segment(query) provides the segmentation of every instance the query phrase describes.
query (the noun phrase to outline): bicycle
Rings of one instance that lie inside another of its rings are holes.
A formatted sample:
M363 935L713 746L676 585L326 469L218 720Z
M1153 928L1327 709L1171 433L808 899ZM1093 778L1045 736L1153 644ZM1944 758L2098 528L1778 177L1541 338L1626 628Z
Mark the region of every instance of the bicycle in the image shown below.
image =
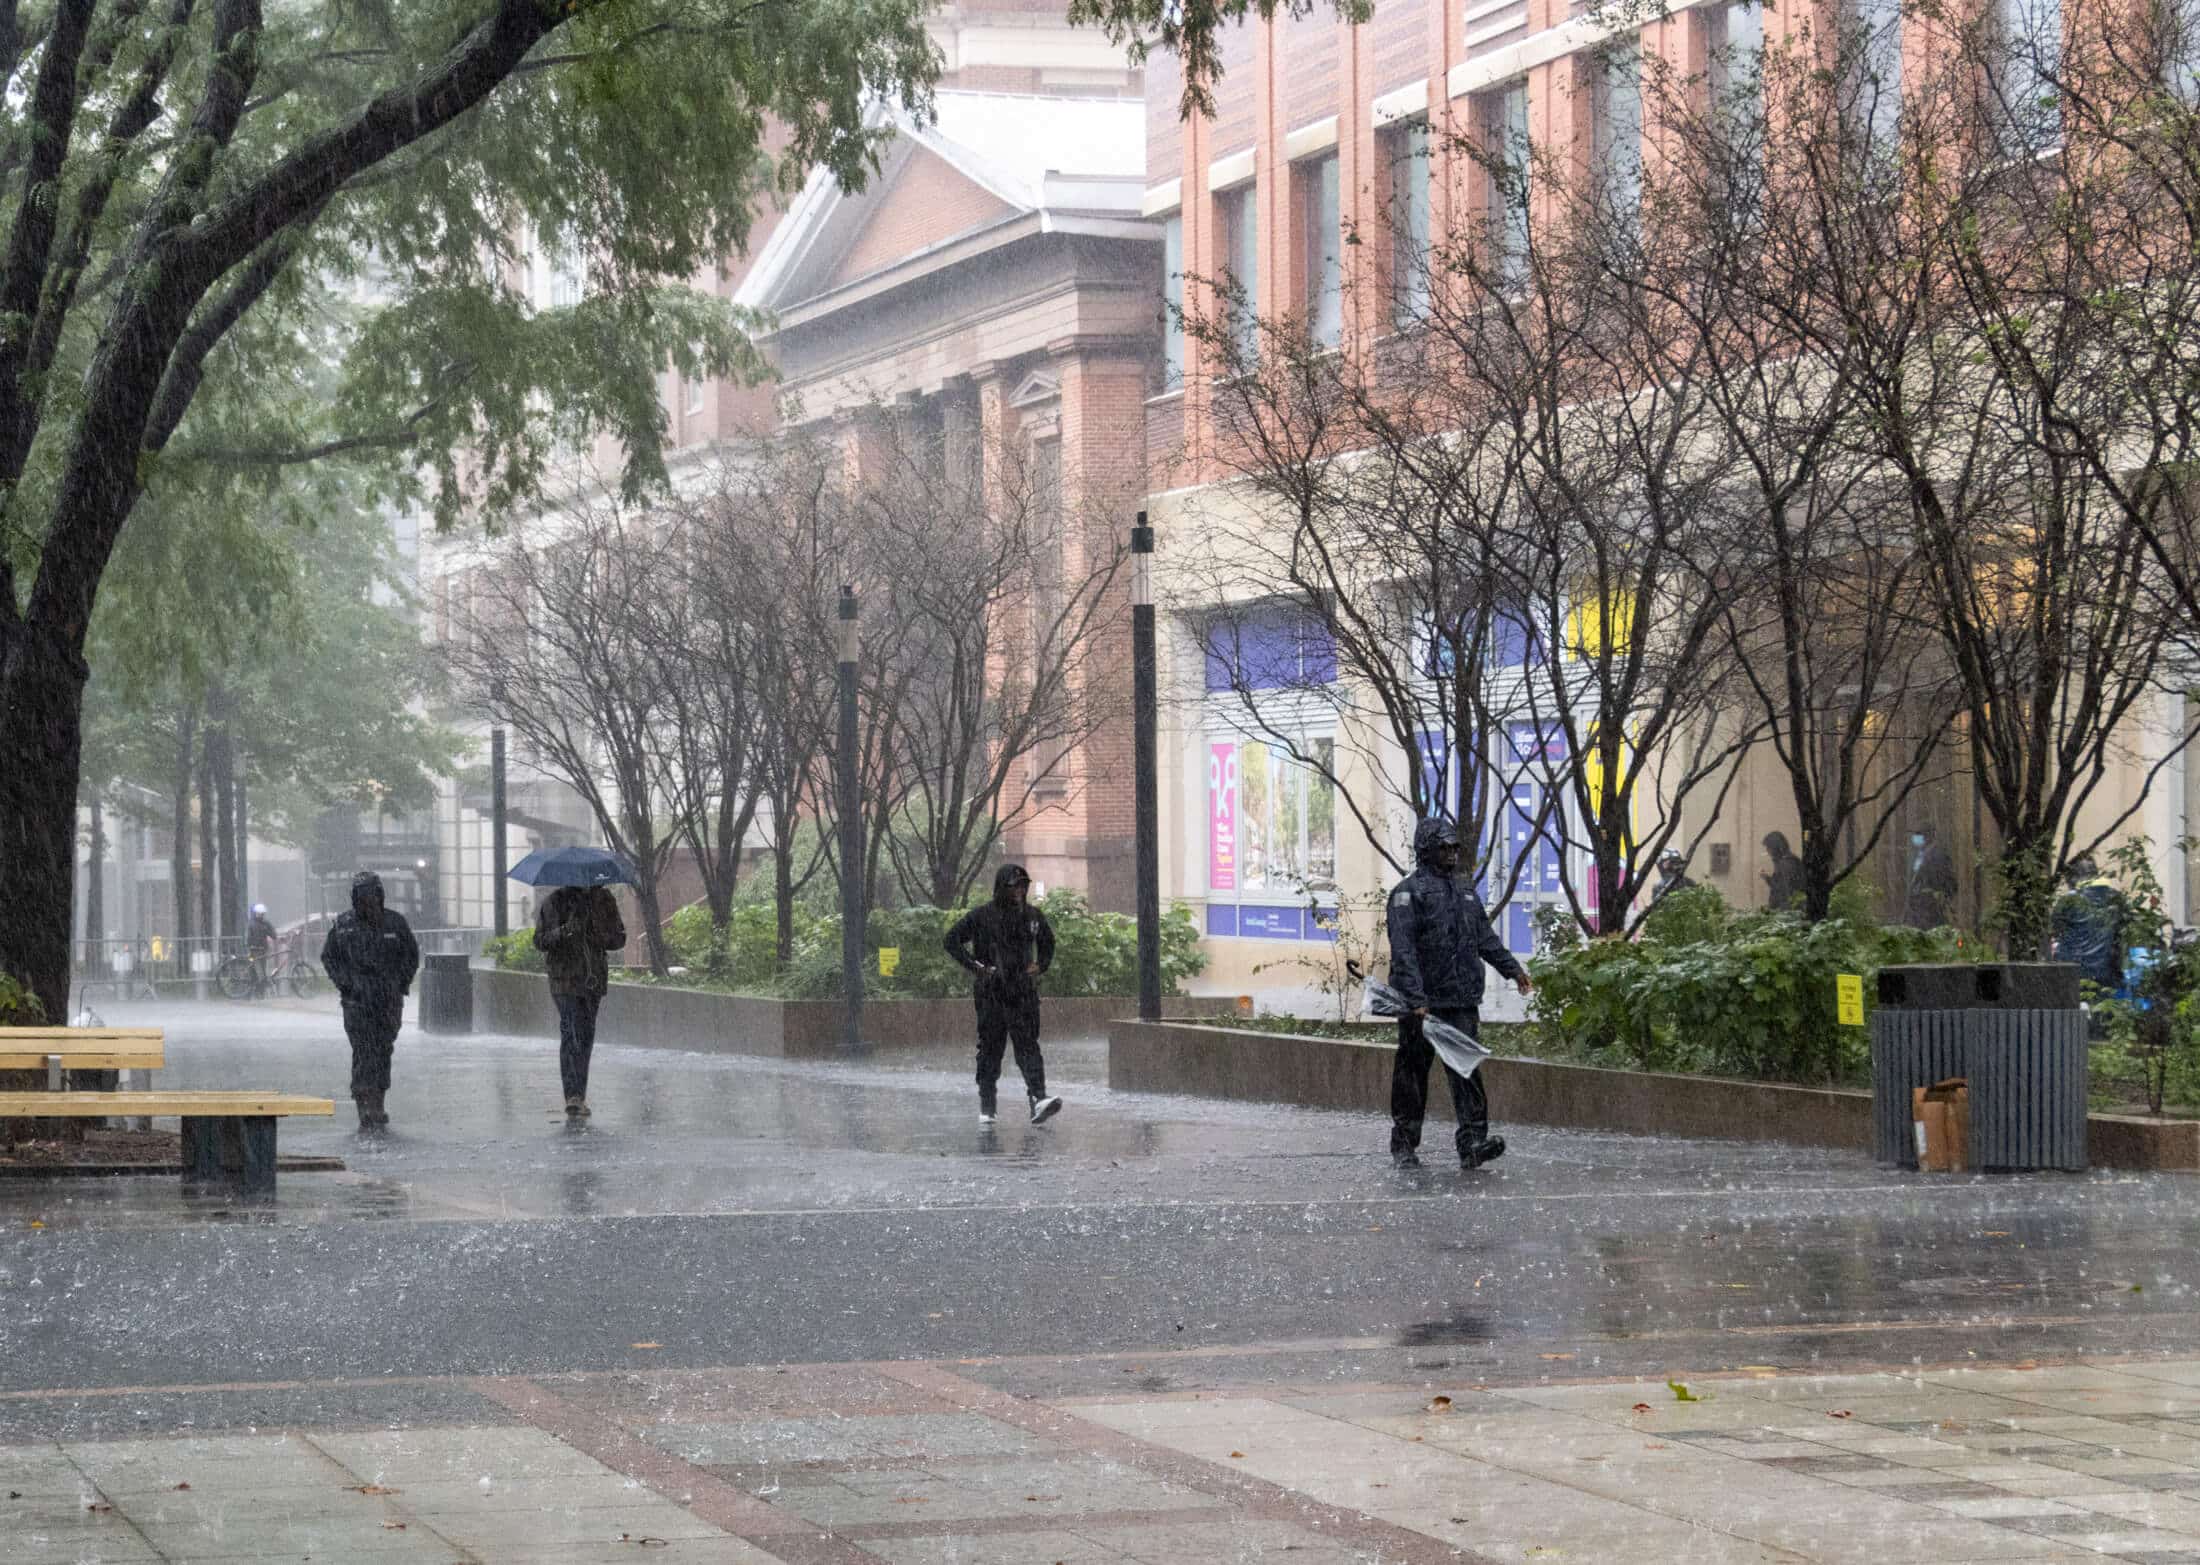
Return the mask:
M286 983L292 996L307 1000L319 994L325 980L317 966L287 946L271 960L242 955L226 958L217 971L217 984L224 997L234 1001L255 1000L276 992Z

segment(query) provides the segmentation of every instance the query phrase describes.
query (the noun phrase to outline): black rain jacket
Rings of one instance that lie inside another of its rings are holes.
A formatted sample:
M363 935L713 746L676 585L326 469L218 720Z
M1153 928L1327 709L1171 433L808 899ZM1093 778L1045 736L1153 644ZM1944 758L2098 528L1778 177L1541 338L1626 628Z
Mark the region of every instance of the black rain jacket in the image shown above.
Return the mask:
M331 928L321 953L321 966L346 1003L372 1007L393 1005L407 994L421 964L417 943L405 917L385 906L371 923L363 914L372 899L369 893L354 887L352 910L342 914Z
M1036 988L1035 982L1025 971L1034 962L1042 975L1051 967L1056 941L1050 924L1038 907L1017 903L1012 887L1025 876L1020 866L1006 863L996 874L993 901L970 910L948 930L943 943L947 952L959 965L979 978L981 987L991 978L1005 988Z
M1478 1008L1485 990L1484 961L1510 980L1523 976L1523 969L1497 935L1471 886L1432 868L1429 861L1441 833L1449 829L1438 822L1423 821L1415 834L1416 869L1393 889L1386 904L1391 986L1413 1006L1441 1010Z

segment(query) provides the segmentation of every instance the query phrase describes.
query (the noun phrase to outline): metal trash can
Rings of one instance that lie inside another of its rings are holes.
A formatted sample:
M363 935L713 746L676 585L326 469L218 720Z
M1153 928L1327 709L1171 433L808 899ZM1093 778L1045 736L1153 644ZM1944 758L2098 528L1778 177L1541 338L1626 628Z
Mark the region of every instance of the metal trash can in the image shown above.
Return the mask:
M1912 1128L1912 1090L1954 1076L1969 1081L1971 1168L1994 1171L2045 1169L2080 1171L2086 1168L2087 1044L2077 968L2068 964L2010 963L1883 968L1878 975L1878 1004L1871 1022L1874 1157L1880 1163L1915 1169L1918 1162Z
M464 1034L473 1031L473 992L469 957L463 954L426 955L422 959L418 1021L422 1032L444 1034Z

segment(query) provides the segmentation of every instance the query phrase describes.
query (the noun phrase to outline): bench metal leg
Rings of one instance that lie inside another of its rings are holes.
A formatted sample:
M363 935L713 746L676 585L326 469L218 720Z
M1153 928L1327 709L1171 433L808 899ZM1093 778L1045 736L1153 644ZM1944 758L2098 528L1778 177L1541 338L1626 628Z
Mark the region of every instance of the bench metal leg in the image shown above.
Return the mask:
M240 1185L246 1191L272 1193L276 1187L277 1118L270 1116L241 1116L229 1122L238 1127L241 1142Z
M183 1179L186 1184L218 1182L223 1176L218 1131L221 1122L217 1117L182 1117L181 1127Z

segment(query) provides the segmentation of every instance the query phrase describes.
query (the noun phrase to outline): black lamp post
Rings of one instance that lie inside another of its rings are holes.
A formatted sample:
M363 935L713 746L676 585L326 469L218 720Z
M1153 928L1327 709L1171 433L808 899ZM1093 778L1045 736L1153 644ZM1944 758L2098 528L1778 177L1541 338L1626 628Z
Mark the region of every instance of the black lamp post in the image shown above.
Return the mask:
M850 1055L861 1052L862 970L865 931L862 866L863 847L858 756L857 671L859 640L858 603L853 586L843 585L839 599L837 628L839 715L838 794L842 886L844 1019L843 1052Z
M1155 614L1152 598L1151 565L1155 536L1142 511L1131 533L1131 575L1134 699L1134 785L1137 954L1139 1017L1146 1022L1159 1021L1161 996L1158 852L1157 660Z
M491 778L493 917L495 935L501 939L509 934L508 877L506 737L501 715L505 689L500 681L492 687Z

